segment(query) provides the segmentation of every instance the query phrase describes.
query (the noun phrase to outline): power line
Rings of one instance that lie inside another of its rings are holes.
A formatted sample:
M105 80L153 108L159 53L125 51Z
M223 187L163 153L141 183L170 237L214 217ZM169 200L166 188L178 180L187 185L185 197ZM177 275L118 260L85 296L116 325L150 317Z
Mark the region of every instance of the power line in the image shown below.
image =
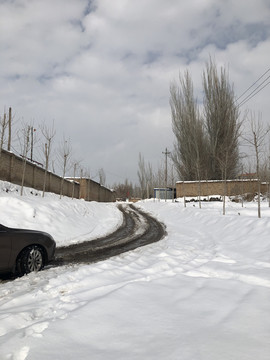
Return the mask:
M269 75L252 91L242 100L240 102L238 105L238 107L242 106L243 105L261 91L268 85L269 85L270 81L265 84L265 83L270 77L270 75ZM236 100L237 101L240 99L251 89L270 71L270 68L264 72L252 85L239 96Z
M260 76L248 89L243 92L245 93L241 93L243 94L239 96L236 100L237 101L249 91L262 77L270 71L270 67L266 72L265 70L265 73Z
M260 89L255 93L254 92L253 96L251 96L246 100L242 102L238 105L239 107L246 103L248 101L261 91L268 85L270 84L270 81L266 84Z
M262 87L262 86L270 77L270 75L261 83L247 96L237 105L240 106L241 106L256 95L258 93L266 87L269 83L269 82Z

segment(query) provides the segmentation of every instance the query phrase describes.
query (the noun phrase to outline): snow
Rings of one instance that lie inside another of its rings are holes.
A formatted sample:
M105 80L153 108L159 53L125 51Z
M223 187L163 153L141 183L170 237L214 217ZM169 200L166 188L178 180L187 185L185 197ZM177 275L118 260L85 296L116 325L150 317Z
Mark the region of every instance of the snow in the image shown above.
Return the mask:
M269 237L270 223L270 209L267 202L262 202L262 218L258 220L256 202L238 204L227 201L226 215L222 215L222 202L203 203L200 210L197 203L188 203L186 208L182 202L149 201L135 204L165 223L167 227L167 236L158 242L98 263L48 268L39 273L35 273L7 282L0 282L0 360L91 359L125 359L226 360L269 359L270 349L270 241ZM56 195L48 194L43 198L31 193L31 189L26 189L23 197L15 190L16 186L1 182L0 205L1 222L5 225L32 228L48 231L55 237L58 245L69 244L111 232L121 223L122 216L116 205L82 201L65 198L59 199ZM3 191L8 187L10 192Z
M122 220L122 214L113 203L100 203L94 202L90 203L83 200L72 199L65 196L63 201L56 194L48 193L42 199L42 192L28 188L24 188L24 196L20 198L20 187L6 182L0 181L0 207L1 223L6 226L11 227L19 227L28 229L41 230L48 232L55 238L58 246L69 245L109 234L121 224Z

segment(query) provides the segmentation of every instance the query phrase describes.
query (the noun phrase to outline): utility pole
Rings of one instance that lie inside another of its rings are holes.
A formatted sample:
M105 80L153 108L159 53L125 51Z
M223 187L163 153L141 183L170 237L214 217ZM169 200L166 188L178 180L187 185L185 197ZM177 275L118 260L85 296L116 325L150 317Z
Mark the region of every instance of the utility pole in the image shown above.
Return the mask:
M166 147L165 152L162 153L165 154L165 201L167 201L167 158L170 153L167 149Z

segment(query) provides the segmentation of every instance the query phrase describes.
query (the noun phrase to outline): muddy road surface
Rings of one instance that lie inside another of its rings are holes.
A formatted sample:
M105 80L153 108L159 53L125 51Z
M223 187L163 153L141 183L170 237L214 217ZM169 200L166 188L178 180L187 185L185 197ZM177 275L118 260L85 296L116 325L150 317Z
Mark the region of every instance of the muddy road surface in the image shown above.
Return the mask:
M120 204L119 209L123 214L123 223L115 232L107 236L93 240L64 247L56 248L55 259L51 266L59 266L74 263L91 263L106 259L148 244L156 242L163 238L166 233L165 226L148 214L137 208L133 205L127 204Z

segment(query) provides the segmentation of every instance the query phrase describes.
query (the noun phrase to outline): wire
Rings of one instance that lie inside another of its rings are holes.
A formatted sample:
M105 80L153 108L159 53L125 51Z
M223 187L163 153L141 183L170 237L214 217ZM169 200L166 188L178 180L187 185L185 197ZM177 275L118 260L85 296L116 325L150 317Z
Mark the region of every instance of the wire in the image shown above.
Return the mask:
M241 106L251 99L252 98L258 93L262 90L268 85L270 84L270 80L267 84L264 85L266 86L264 86L259 90L251 97L245 101L240 104L239 106Z
M243 92L245 93L241 93L243 94L239 96L236 100L237 101L249 91L262 77L270 71L270 67L269 69L265 71L265 73L260 76L248 89Z
M261 83L247 96L238 104L239 107L246 103L248 101L261 91L268 85L269 85L270 81L263 86L262 86L270 77L270 75Z

